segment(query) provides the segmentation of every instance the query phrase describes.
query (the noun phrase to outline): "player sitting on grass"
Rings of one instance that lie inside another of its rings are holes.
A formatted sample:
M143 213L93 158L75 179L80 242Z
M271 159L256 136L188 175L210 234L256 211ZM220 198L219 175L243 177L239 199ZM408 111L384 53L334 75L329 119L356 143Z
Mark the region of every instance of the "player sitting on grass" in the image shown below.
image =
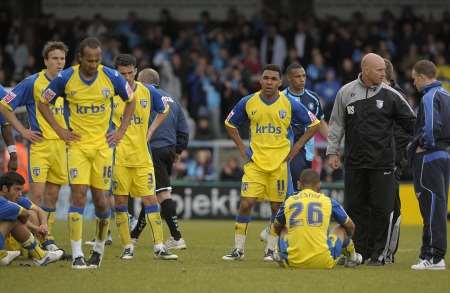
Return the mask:
M51 251L43 251L38 242L27 227L27 222L29 222L30 212L26 209L16 202L22 203L22 199L21 195L25 181L23 177L17 173L13 172L9 172L0 177L0 265L7 265L15 258L20 255L20 251L8 251L4 250L5 237L11 233L12 237L20 243L23 248L27 249L35 264L41 266L59 260L63 254L63 250ZM39 227L34 226L39 234L46 235L46 224ZM33 227L32 223L30 226Z
M274 225L276 233L280 235L279 244L279 255L275 258L284 266L296 268L319 269L330 269L334 267L337 259L342 253L347 256L345 266L354 267L362 263L362 256L356 252L351 237L355 229L355 225L339 203L335 200L320 193L320 176L311 169L306 169L301 173L299 181L300 192L288 198L280 208L277 214ZM329 233L327 232L332 215L339 224Z

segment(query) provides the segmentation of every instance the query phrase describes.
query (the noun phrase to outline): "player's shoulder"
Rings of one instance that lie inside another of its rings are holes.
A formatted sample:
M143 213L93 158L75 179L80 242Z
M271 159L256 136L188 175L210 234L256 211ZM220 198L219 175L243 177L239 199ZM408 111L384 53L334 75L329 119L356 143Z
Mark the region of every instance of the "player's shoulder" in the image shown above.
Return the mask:
M41 73L39 72L37 73L35 73L27 77L17 84L15 88L22 87L26 87L33 86L37 79L40 78Z
M319 103L319 95L315 92L311 90L307 89L304 90L304 95L305 95L311 98L317 102Z
M107 66L103 65L99 65L98 70L99 71L100 71L107 75L111 80L116 80L114 79L120 78L120 74L117 70Z

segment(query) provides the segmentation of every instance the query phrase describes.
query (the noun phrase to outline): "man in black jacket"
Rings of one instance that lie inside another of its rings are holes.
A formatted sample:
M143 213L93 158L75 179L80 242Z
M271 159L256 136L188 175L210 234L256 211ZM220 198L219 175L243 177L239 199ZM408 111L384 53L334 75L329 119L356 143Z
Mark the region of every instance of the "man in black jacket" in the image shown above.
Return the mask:
M371 53L364 56L361 62L362 72L357 79L343 86L337 94L330 121L330 129L328 140L327 154L331 168L339 168L339 145L345 134L345 150L344 154L345 176L345 207L356 226L354 237L356 251L363 255L365 260L370 259L369 265L384 265L387 251L389 227L392 223L395 193L394 160L395 152L393 134L394 123L398 124L408 133L412 133L415 120L415 114L405 99L399 92L383 82L386 67L383 58L378 55ZM369 237L373 242L373 248L368 248Z

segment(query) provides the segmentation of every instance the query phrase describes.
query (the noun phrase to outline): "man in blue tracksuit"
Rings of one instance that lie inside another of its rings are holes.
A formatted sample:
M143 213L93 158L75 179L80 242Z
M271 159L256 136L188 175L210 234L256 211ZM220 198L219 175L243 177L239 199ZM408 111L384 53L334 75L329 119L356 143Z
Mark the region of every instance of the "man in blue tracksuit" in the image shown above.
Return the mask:
M165 244L168 249L186 249L186 244L182 236L177 223L176 204L171 197L171 189L170 177L173 163L177 160L181 152L187 148L189 136L189 132L186 118L179 103L168 94L162 90L159 91L163 94L163 102L170 104L170 111L167 117L152 135L149 146L151 150L152 158L155 170L156 195L161 207L161 216L166 222L171 233L171 237ZM159 86L159 75L155 70L147 68L141 71L138 76L138 81L148 84ZM146 225L145 215L142 210L137 224L131 233L131 238L137 239Z
M305 88L306 80L306 73L303 67L297 63L291 63L286 70L286 75L288 82L288 87L283 92L289 97L299 101L321 121L319 132L324 137L328 137L328 124L323 120L324 116L320 102L319 97L316 93ZM294 182L294 189L298 191L297 183L301 173L305 169L312 168L312 161L315 155L315 142L313 136L292 160L290 163L290 168L293 184ZM300 126L293 126L294 140L295 142L304 133L305 129Z
M420 210L424 223L421 249L418 263L410 267L415 270L442 270L446 268L444 260L447 246L447 210L450 167L450 158L447 150L450 145L450 95L436 79L437 72L436 67L430 60L420 60L413 66L412 76L416 87L423 96L419 108L415 129L414 138L407 151L412 159L415 191L419 202Z

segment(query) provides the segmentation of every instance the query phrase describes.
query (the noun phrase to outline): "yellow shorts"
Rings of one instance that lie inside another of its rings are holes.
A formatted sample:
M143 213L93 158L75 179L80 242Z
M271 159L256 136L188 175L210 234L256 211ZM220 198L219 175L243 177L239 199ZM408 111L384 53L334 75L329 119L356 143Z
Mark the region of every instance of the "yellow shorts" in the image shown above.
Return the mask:
M153 166L134 167L130 167L120 166L115 165L113 172L113 180L112 189L114 195L129 195L132 197L140 197L144 196L155 195L155 179L154 170Z
M38 143L34 143L30 145L29 171L31 182L43 183L48 182L56 184L63 185L68 183L67 160L66 143L62 140L55 139L53 140L48 140Z
M266 200L272 202L283 202L288 191L292 191L292 183L290 173L289 175L288 163L284 162L277 170L271 172L267 172L259 168L254 162L250 161L244 165L244 174L242 179L241 194L242 197L256 198L259 200Z
M69 183L72 184L77 184L88 185L95 188L105 190L109 190L111 181L112 171L113 151L111 148L97 149L82 149L78 147L68 147L68 161Z

